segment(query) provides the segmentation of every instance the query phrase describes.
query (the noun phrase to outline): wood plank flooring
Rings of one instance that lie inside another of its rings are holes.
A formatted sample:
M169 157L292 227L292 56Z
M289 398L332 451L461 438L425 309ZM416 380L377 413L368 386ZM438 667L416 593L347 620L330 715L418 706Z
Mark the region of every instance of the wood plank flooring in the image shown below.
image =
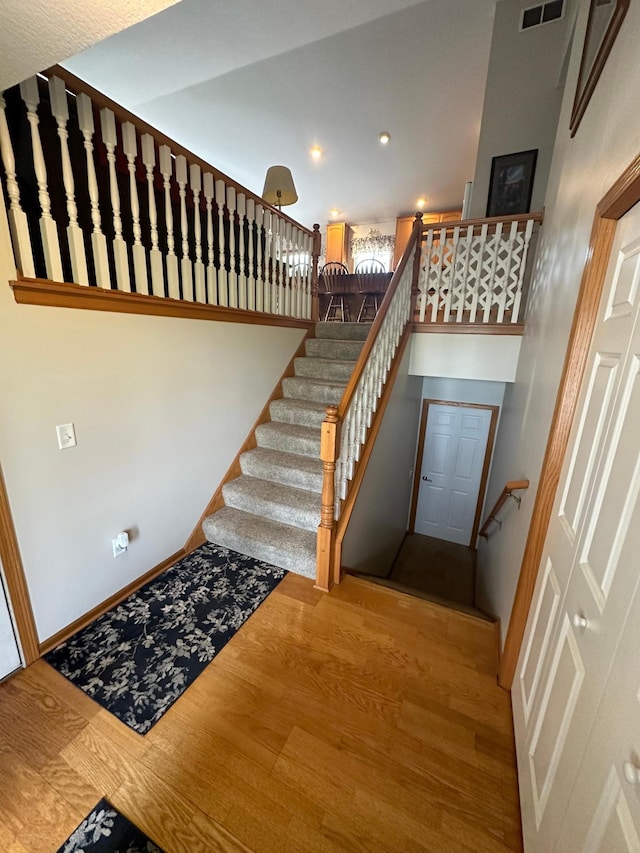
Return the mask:
M103 795L169 853L209 851L430 851L458 853L522 850L509 695L496 686L495 626L355 578L348 578L328 596L314 590L309 580L290 574L147 736L136 735L41 660L0 686L0 849L9 853L52 853Z

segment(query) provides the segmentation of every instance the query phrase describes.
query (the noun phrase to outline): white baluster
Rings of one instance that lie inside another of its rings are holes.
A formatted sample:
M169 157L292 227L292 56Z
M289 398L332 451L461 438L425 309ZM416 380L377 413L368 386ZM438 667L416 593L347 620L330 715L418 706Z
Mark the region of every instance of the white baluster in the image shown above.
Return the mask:
M224 221L224 209L226 201L226 186L222 179L215 180L215 198L218 209L218 229L219 251L218 282L218 294L219 304L223 306L229 306L229 295L228 276L226 267L225 246Z
M229 252L230 264L228 280L229 298L229 307L238 308L238 286L237 263L237 250L235 236L236 189L231 186L227 188L227 197L226 201L229 218Z
M194 231L195 253L196 258L194 266L195 296L196 301L206 303L205 270L202 257L200 195L202 187L202 178L200 166L196 164L191 164L189 169L190 179L190 185L193 193L194 203Z
M164 145L159 147L159 168L163 178L165 218L167 237L167 251L166 264L168 295L170 299L180 299L178 260L175 251L175 241L171 193L171 179L173 170L172 161L173 160L169 146Z
M213 215L212 208L214 196L214 176L209 172L203 173L203 194L205 198L206 209L207 245L207 267L206 271L207 299L210 304L217 304L217 289L215 264L214 243Z
M264 209L264 265L263 280L264 302L264 311L267 313L275 313L275 304L272 299L272 293L273 289L272 278L275 272L275 265L271 258L273 246L273 231L275 215L271 210Z
M476 253L476 266L474 275L470 277L469 285L471 289L472 299L469 322L473 324L476 320L477 311L482 285L482 274L484 267L484 256L488 230L488 224L484 223L481 228L480 234L474 238L474 242L473 247Z
M431 294L429 293L431 280L433 236L433 229L429 229L426 233L427 237L426 244L424 248L425 268L424 280L425 286L421 301L420 312L420 322L424 322L427 304L431 301ZM435 294L435 300L437 305L437 294ZM432 314L432 322L433 320L433 312Z
M165 297L162 256L159 247L157 210L154 185L155 145L153 137L148 133L141 136L141 155L146 171L151 247L149 254L151 275L152 294L159 297Z
M242 193L237 193L236 205L239 222L239 228L237 252L238 258L238 306L242 309L246 310L247 306L246 278L245 269L245 225L246 203L246 196Z
M149 294L146 258L146 250L141 241L141 235L140 214L135 162L137 155L137 143L135 126L129 122L124 122L121 127L123 148L128 165L131 215L134 241L132 249L134 278L137 293Z
M1 92L0 94L0 154L4 166L9 204L8 219L17 268L23 276L31 278L35 277L35 269L26 213L22 210L18 183L15 168L15 159L5 112L6 104Z
M95 130L92 101L86 94L82 93L76 97L76 104L79 127L82 134L86 157L88 188L91 209L92 229L91 240L94 268L97 285L102 288L111 289L111 278L109 269L106 238L102 231L98 186L95 166L93 138Z
M51 206L47 183L47 176L39 129L39 121L37 113L39 98L38 86L36 77L32 77L20 84L20 92L27 109L27 118L30 126L34 167L38 189L38 196L41 209L40 230L43 246L46 272L49 279L56 281L64 281L58 236L57 226L51 214Z
M53 76L48 81L52 114L56 121L60 147L63 182L66 198L67 213L69 221L66 231L69 248L73 281L79 284L89 285L88 273L83 233L78 223L74 180L69 151L67 126L69 118L69 114L65 84L60 78Z
M282 245L281 236L282 221L278 215L272 212L271 219L271 233L270 252L272 268L271 297L271 311L275 314L284 314L284 308L282 290L280 258Z
M248 230L247 260L248 264L247 291L248 296L247 303L248 310L256 311L256 283L254 263L255 215L256 217L256 204L254 199L248 197L246 205L246 211Z
M114 231L113 249L116 275L116 288L121 291L130 292L131 288L127 251L127 247L122 234L122 226L119 189L117 179L115 150L117 142L115 119L113 112L107 108L103 108L100 113L102 138L106 147L109 170L111 206L112 206Z
M182 300L193 301L193 271L192 264L189 254L189 239L186 203L187 169L187 163L185 155L177 155L176 160L176 180L179 188L180 208L182 257L180 263L180 268L182 287Z
M463 322L464 316L463 316L466 305L466 297L468 290L468 283L469 265L471 257L473 238L473 226L467 226L466 237L464 237L464 262L461 274L461 281L459 291L459 299L456 322Z
M264 208L261 204L256 204L255 209L256 237L256 244L255 265L256 269L255 288L255 310L261 312L265 311L264 302L263 256L262 247L262 240L264 228L265 213Z
M527 220L524 236L524 242L521 254L520 266L519 270L518 279L514 300L511 322L516 324L518 320L522 296L523 281L526 267L528 251L532 235L534 224L534 219Z
M446 292L445 297L444 322L449 322L451 309L455 304L455 267L459 236L459 228L455 228L450 242L446 235L445 229L440 233L445 235L445 241L442 246L443 262L446 256L446 252L449 251L448 265L446 269L446 275L445 288Z
M509 293L509 284L514 256L514 249L518 233L518 222L513 220L509 232L509 236L507 240L507 255L504 263L503 272L504 275L502 288L498 298L498 308L497 323L503 323L505 310L507 306L507 300Z
M282 313L286 316L291 316L291 302L292 298L291 279L291 269L289 248L291 239L291 223L286 221L281 226L281 235L282 233L280 259L281 257L281 295Z
M495 276L497 263L501 245L503 222L497 222L495 229L495 233L493 237L491 264L489 272L485 279L486 290L485 291L485 302L483 316L483 323L488 323L490 320L490 315L493 304L493 290L495 282Z

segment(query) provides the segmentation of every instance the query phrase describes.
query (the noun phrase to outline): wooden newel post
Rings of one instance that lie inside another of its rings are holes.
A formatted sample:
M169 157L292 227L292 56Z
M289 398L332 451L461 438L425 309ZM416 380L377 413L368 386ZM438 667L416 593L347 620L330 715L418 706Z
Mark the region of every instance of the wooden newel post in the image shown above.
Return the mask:
M411 301L411 312L410 317L413 322L417 301L419 294L419 279L421 258L422 238L422 229L423 225L422 221L423 213L419 210L415 215L415 219L413 228L416 235L416 243L414 252L412 276Z
M321 237L319 224L314 224L313 228L312 241L311 287L312 300L311 309L311 320L316 323L319 318L318 276L318 271L319 257L321 253Z
M331 564L333 552L333 542L335 530L335 478L336 460L338 451L340 426L337 406L331 405L326 408L326 417L321 427L321 436L320 457L323 464L323 483L321 499L321 520L318 528L317 543L316 587L328 592L333 584L333 573Z

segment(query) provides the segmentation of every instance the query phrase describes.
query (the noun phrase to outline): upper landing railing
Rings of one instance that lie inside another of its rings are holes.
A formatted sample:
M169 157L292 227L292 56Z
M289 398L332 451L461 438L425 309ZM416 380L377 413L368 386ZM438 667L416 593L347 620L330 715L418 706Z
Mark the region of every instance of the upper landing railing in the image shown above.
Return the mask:
M524 304L527 258L534 227L542 221L541 212L512 216L451 222L444 225L427 225L422 227L422 245L418 285L417 320L421 323L470 324L474 325L519 323Z
M318 227L310 231L62 69L57 68L0 94L0 154L14 254L21 278L73 283L89 288L218 306L310 320L320 238Z

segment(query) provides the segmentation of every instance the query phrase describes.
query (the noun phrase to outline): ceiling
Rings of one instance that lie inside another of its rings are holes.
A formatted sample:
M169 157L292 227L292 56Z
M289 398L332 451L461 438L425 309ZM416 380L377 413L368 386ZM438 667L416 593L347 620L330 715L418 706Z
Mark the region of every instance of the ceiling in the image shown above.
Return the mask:
M297 0L184 0L176 5L105 40L64 63L67 68L259 195L268 165L281 164L291 167L300 200L286 212L307 226L327 221L332 207L341 210L340 218L352 223L384 222L414 210L418 196L427 196L427 210L459 207L466 181L473 178L489 54L495 0L324 0L320 3ZM316 143L325 152L319 162L312 161L308 149ZM377 134L386 129L392 136L389 146L380 146Z
M22 81L34 73L77 53L85 48L146 18L173 4L179 0L121 0L117 3L91 2L84 0L31 0L19 3L14 0L0 0L0 91Z

